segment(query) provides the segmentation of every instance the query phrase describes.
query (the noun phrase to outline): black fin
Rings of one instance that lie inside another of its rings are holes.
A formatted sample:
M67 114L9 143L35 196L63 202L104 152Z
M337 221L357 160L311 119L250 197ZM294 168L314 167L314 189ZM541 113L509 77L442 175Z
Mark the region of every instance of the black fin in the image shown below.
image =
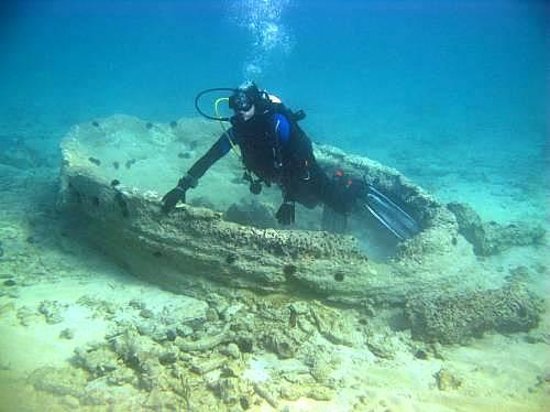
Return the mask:
M398 238L402 240L409 238L417 234L420 230L418 223L407 213L391 200L371 185L367 185L366 201L363 205L379 222Z
M322 229L331 232L336 233L343 234L347 232L347 217L345 214L339 213L334 210L325 204L323 207L322 220Z

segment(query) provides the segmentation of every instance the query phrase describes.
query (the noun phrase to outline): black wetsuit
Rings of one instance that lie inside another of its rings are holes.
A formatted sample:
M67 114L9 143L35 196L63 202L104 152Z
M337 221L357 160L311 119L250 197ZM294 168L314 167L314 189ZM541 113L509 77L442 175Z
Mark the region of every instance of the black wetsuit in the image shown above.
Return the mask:
M321 202L340 213L350 212L356 197L347 187L337 180L329 178L316 162L313 152L311 141L292 118L292 113L279 104L271 103L267 109L246 121L237 116L231 118L232 127L218 139L210 149L189 169L188 174L197 180L218 160L231 150L231 143L239 146L245 168L269 185L275 183L282 187L284 202L295 201L309 208L313 208Z

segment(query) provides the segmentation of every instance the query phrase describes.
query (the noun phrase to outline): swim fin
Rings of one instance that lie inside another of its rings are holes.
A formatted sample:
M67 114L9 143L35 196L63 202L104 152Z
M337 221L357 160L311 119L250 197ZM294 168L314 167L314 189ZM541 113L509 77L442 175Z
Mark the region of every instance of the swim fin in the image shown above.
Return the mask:
M324 204L322 215L322 226L321 226L323 230L335 233L344 234L347 232L347 219L348 219L346 214L336 212L335 210Z
M418 223L412 217L386 196L371 185L367 183L363 207L367 210L385 227L400 240L404 240L417 234L420 230Z

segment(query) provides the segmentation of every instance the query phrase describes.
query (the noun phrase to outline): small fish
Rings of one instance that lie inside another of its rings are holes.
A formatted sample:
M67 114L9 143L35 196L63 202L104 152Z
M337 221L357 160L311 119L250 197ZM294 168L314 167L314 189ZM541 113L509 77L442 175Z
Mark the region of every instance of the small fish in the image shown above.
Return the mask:
M89 157L88 159L89 161L97 166L100 166L101 165L101 161L98 159L93 157Z

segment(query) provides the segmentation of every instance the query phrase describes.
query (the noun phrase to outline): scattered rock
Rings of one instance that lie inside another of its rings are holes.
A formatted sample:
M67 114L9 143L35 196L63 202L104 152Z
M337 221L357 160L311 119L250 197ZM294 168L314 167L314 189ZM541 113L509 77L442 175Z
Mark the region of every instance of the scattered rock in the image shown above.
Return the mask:
M271 406L276 409L278 409L279 405L279 403L277 399L268 386L262 383L256 383L253 385L254 391L255 393L266 401Z
M217 369L221 369L224 365L226 361L224 358L217 358L205 360L192 362L190 366L191 370L196 373L200 375L204 375L207 373Z
M176 350L169 350L159 355L159 360L162 365L170 365L176 363L178 359L178 354Z
M28 326L32 323L38 319L39 314L34 310L27 306L23 306L18 309L17 314L17 318L22 326Z
M9 301L7 302L1 302L0 305L0 317L4 317L5 316L10 312L14 311L15 309L15 305L14 301Z
M215 335L207 336L197 340L193 341L186 340L179 337L176 338L175 343L182 351L187 352L191 352L195 351L200 352L204 352L212 349L224 343L233 341L234 338L232 333L229 330L228 324L224 329L224 330L219 333Z
M60 332L60 338L67 339L69 340L74 338L74 330L69 328L66 328Z
M550 345L550 333L538 330L534 330L530 332L525 336L525 341L528 343L532 344L543 343L549 345Z
M234 203L228 208L224 215L225 220L241 224L242 225L252 226L262 228L272 228L277 226L277 223L274 217L273 212L268 206L254 199L248 202Z
M378 358L391 360L395 358L396 349L394 344L389 336L385 334L375 333L367 333L366 342L365 342L369 350Z
M149 309L145 308L140 311L140 316L147 319L150 319L154 317L154 313Z
M496 254L515 246L539 245L543 243L546 232L540 225L535 226L524 223L502 225L495 222L483 222L480 217L474 209L465 203L451 202L446 207L455 214L459 227L459 231L473 246L475 254L482 256L488 256Z
M227 346L223 347L220 349L220 353L229 356L234 359L240 359L241 355L241 353L237 344L233 343L229 343Z
M50 301L46 300L41 302L38 309L39 313L44 314L47 324L56 324L60 323L64 320L62 313L67 309L67 305L63 305L56 301Z
M313 399L319 401L330 401L334 396L336 392L334 389L326 388L328 387L324 386L317 385L316 387L311 389L308 393L308 396Z
M439 342L444 344L467 343L472 337L481 337L485 332L493 330L502 333L511 333L530 330L538 325L543 308L542 300L527 289L521 284L512 284L499 289L451 295L431 296L426 297L418 296L410 299L406 306L406 313L410 322L413 339L423 340L427 342Z
M8 279L3 282L3 284L4 286L11 287L16 285L17 284L15 280L13 279Z
M96 378L104 376L116 370L122 366L118 361L118 356L107 344L101 343L91 344L81 347L75 349L75 355L72 360L73 363L90 373L92 377Z
M354 332L350 319L343 317L340 312L317 303L310 304L310 315L314 325L316 326L320 334L332 343L342 345L353 346L354 342L357 342L358 337Z
M460 378L454 373L448 370L449 369L442 368L434 375L438 389L442 391L446 391L455 390L459 388L462 384L462 379Z
M62 396L71 396L76 398L80 397L87 382L85 373L82 370L68 367L64 368L43 367L35 370L29 377L29 382L33 385L35 389L48 392L55 395Z
M276 354L279 359L289 359L294 357L297 349L297 345L287 336L282 332L275 331L264 336L264 346L267 350Z
M537 381L534 387L530 388L530 392L535 392L541 390L546 390L546 391L550 390L550 369L548 369L541 374L536 377Z
M209 322L215 322L219 320L219 316L217 311L214 308L210 307L209 307L206 312L206 320Z

